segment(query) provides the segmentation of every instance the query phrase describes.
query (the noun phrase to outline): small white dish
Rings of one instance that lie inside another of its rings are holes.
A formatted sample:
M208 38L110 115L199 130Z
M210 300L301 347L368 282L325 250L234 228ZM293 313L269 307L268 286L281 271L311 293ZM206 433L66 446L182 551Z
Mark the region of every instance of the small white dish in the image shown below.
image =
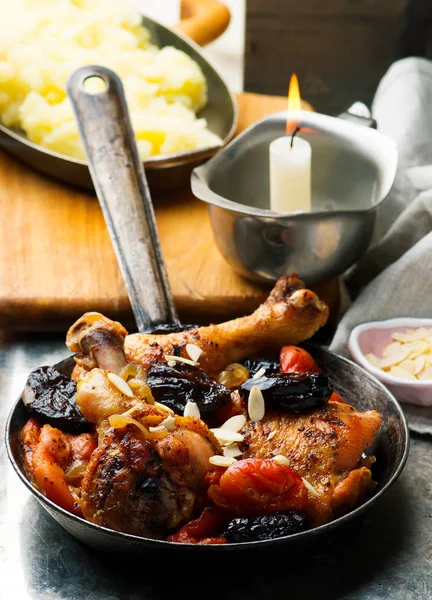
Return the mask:
M348 342L348 347L354 361L386 385L391 392L402 402L423 406L432 406L432 381L420 381L404 380L393 376L374 366L366 359L365 355L372 353L381 358L383 349L391 342L391 335L396 332L404 333L408 330L424 327L432 329L432 319L412 318L406 317L365 323L354 328L351 333Z

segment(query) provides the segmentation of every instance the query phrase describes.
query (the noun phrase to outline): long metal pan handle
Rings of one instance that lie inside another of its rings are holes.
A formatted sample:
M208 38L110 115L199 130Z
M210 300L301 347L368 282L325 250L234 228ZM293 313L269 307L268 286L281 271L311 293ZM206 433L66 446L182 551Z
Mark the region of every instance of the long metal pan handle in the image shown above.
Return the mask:
M122 83L115 73L106 68L95 66L86 66L75 71L68 80L67 91L73 107L84 146L92 179L121 270L139 332L147 331L161 323L179 323L169 285L159 240L151 198L142 163L139 157L124 95ZM85 82L96 77L105 88L95 93L90 92Z

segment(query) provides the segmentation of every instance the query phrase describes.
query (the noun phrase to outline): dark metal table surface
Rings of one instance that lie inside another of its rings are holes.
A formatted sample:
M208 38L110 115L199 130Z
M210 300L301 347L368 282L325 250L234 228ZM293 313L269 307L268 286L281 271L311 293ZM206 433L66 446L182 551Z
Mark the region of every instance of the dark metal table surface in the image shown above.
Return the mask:
M280 550L257 556L253 553L226 556L223 561L205 560L201 563L192 563L190 559L180 557L175 562L157 561L146 555L137 558L99 554L77 541L56 524L20 482L8 463L4 443L0 448L0 599L5 600L150 600L164 598L258 598L373 600L428 600L432 598L432 439L415 437L412 441L408 463L401 477L384 498L374 506L362 522L319 547L308 548L294 556ZM57 338L31 338L12 341L3 338L0 345L0 424L2 432L10 407L22 388L28 372L36 366L53 363L67 356L65 345Z

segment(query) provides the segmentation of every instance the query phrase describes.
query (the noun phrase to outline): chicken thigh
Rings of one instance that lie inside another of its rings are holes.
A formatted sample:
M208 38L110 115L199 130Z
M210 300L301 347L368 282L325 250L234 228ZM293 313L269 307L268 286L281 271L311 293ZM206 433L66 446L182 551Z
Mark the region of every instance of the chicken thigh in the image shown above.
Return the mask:
M339 401L330 401L325 408L302 414L268 412L260 422L248 422L244 430L243 458L253 457L267 459L281 454L287 458L290 466L311 485L314 493L309 494L309 518L314 526L324 523L356 506L363 495L373 488L370 469L362 465L362 455L372 444L381 422L381 415L375 411L358 412L351 406Z

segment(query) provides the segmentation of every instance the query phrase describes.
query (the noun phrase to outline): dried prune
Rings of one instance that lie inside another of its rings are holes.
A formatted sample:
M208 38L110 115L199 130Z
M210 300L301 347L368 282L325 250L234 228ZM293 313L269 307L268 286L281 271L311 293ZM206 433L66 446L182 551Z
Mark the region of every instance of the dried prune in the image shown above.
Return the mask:
M58 428L65 432L76 433L87 431L90 425L80 411L76 403L76 383L72 380L58 371L53 367L44 366L32 371L27 380L22 396L22 400L30 414L45 424L46 423Z
M149 368L146 383L150 388L155 399L169 407L176 413L182 415L187 402L191 401L197 404L203 419L211 415L230 402L230 391L224 386L212 379L203 370L184 364L178 364L175 368L159 362Z
M290 510L283 513L246 518L239 517L232 520L228 525L226 530L223 535L229 543L237 543L267 540L292 535L301 532L308 528L308 523L307 519L294 510Z
M265 368L265 376L269 376L280 372L280 367L279 360L275 358L274 360L262 357L260 358L250 359L246 359L241 362L249 371L251 377L257 373L261 368Z
M266 407L276 409L287 412L302 413L324 406L327 403L333 392L333 387L328 379L324 374L318 373L314 374L296 373L285 373L267 377L263 377L255 379L249 379L240 387L239 392L242 400L246 401L253 386L257 386L262 393L265 401Z

